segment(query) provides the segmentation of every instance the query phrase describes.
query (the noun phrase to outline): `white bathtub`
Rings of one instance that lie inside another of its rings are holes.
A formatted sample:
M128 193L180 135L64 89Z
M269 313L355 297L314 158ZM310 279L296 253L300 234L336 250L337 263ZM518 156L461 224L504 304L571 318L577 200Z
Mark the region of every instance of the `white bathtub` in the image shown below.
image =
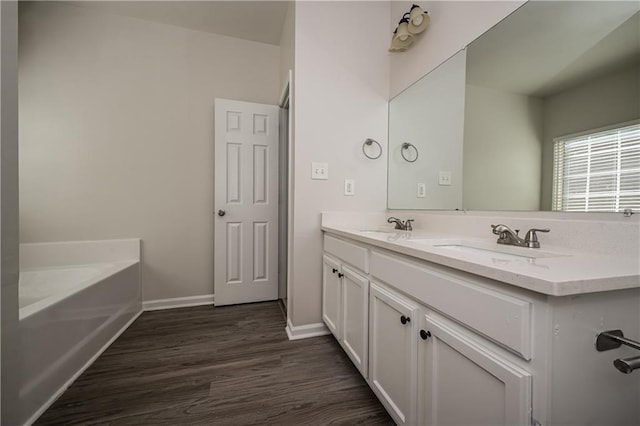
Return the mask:
M21 345L21 384L20 393L21 423L32 424L64 391L132 322L141 312L140 275L140 240L110 240L104 241L34 244L21 245L21 268L19 290Z
M131 266L132 262L125 262L120 264L110 263L88 265L68 266L53 268L45 268L20 271L19 290L19 297L20 319L24 318L86 287L116 272L123 267Z

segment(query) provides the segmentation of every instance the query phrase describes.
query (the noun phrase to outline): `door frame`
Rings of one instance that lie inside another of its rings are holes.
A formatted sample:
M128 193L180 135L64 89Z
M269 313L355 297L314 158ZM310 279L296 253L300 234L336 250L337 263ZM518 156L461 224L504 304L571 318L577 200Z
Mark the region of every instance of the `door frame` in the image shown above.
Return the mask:
M287 163L286 167L287 173L287 198L286 207L287 211L286 242L287 251L286 260L286 297L287 301L286 306L286 321L288 322L292 315L292 286L291 279L292 275L293 253L292 249L293 243L292 233L293 227L293 160L293 70L289 69L286 81L282 90L278 104L281 109L288 105L287 136L286 140L287 156ZM278 253L279 257L283 253Z

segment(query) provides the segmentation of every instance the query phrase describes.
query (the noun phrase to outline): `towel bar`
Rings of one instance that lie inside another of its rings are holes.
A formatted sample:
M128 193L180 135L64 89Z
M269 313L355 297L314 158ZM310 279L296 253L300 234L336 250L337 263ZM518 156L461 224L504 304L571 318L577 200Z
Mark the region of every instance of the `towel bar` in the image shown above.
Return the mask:
M597 351L605 351L618 348L623 345L631 347L640 351L640 342L635 341L624 337L622 330L610 330L608 331L602 332L597 335L595 345ZM621 359L616 359L613 363L616 369L623 373L628 374L639 368L640 370L640 356Z

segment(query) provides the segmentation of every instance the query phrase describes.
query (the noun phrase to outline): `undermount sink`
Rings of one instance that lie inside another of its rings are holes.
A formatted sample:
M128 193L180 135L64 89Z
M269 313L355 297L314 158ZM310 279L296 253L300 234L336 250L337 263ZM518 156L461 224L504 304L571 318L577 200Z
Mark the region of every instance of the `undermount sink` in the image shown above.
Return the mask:
M538 249L533 249L515 246L499 245L486 242L479 242L460 240L440 240L418 239L413 241L414 243L436 249L442 249L464 255L468 255L487 259L506 260L525 260L530 261L534 259L560 257L564 257L568 255L553 253Z
M434 245L434 247L455 251L461 253L466 253L483 257L495 259L513 260L530 259L534 259L536 258L524 254L518 255L501 252L473 247L462 245Z
M388 234L386 235L396 234L397 232L398 231L390 230L382 230L370 229L366 229L364 230L360 230L357 232L363 233L382 234Z

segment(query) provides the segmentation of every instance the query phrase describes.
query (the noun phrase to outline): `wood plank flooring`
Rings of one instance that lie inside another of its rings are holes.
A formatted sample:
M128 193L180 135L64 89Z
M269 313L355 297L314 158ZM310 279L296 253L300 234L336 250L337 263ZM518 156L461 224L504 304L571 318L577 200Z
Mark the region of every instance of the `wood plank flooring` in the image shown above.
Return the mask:
M267 424L290 425L344 424L390 425L394 423L346 355L331 335L289 342L284 331L285 323L277 301L227 307L202 307L146 312L81 376L38 421L36 425L95 425L236 425Z

